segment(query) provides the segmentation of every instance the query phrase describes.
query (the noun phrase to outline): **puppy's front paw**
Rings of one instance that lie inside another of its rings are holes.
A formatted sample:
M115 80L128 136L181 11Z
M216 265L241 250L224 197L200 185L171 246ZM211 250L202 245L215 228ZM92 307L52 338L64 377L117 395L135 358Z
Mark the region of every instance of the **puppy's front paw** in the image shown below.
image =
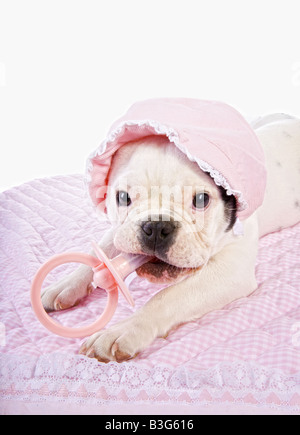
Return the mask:
M131 318L113 326L113 327L107 330L101 331L91 336L82 346L79 352L89 357L98 359L98 361L106 363L113 361L122 362L133 358L150 344L154 338L151 328L149 328L136 318Z
M43 306L46 311L61 310L69 308L74 306L79 303L81 299L89 294L93 289L92 285L77 279L74 277L66 277L65 279L46 288L42 294L42 302Z

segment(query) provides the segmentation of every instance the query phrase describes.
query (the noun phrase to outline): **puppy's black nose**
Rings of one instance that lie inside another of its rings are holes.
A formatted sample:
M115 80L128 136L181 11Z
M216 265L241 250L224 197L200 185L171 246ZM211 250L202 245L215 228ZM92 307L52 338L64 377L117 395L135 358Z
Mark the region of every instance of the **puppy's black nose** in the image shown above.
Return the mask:
M176 222L171 221L158 220L160 221L146 221L141 224L141 232L142 244L153 252L155 251L159 252L167 250L174 240L174 236L176 227Z

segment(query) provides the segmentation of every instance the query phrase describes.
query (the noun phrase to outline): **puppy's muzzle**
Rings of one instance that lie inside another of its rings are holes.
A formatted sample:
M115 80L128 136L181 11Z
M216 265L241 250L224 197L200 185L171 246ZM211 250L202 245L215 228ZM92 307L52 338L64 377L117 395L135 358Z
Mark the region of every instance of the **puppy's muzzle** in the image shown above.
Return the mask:
M157 220L153 220L145 221L141 223L140 240L143 250L147 253L156 253L162 255L166 254L169 248L174 242L178 226L178 223L173 220L167 219L160 215Z

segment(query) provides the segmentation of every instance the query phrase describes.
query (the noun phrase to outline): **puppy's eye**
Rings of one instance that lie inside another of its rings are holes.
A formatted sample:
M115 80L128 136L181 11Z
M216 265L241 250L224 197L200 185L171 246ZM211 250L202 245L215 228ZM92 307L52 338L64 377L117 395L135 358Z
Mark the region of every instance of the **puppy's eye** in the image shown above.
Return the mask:
M197 209L204 209L208 206L210 199L209 195L206 193L202 192L195 195L193 199L193 207Z
M131 199L128 193L124 191L118 191L116 195L116 199L118 206L124 206L128 207L131 203Z

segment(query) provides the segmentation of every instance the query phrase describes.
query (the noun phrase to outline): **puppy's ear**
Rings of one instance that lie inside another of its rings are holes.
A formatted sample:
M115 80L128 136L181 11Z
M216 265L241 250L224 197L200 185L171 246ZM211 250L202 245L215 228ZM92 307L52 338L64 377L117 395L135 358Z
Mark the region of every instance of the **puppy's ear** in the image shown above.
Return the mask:
M220 190L221 197L224 203L224 209L225 219L228 223L228 226L225 231L226 232L230 231L233 227L236 221L237 217L237 203L236 199L234 195L228 195L223 187L219 186L219 192Z

